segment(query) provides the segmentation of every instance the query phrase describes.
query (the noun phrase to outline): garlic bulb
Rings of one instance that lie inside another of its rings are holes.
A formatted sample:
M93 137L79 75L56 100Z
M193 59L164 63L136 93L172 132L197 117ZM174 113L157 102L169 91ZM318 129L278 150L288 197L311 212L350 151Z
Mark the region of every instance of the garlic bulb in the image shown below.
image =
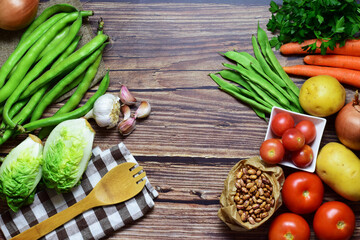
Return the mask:
M103 127L112 128L116 126L119 120L120 112L120 106L119 97L115 96L111 94L105 94L101 96L95 101L95 102L92 110L85 115L86 120L87 119L94 118L97 124L101 127Z
M135 97L133 96L125 85L122 85L120 91L120 99L123 104L128 105L134 105L136 102L137 101Z

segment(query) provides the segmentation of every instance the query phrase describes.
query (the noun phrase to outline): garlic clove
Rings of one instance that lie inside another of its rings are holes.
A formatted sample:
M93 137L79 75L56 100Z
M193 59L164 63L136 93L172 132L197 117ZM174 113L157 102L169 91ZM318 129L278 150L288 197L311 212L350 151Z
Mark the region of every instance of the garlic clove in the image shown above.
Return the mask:
M137 101L135 97L133 97L133 96L125 85L122 85L120 91L120 98L121 102L127 105L134 105L136 102Z
M129 106L124 104L120 107L121 112L123 115L124 120L128 119L129 118L131 114L131 110Z
M139 106L134 115L135 115L135 118L145 118L149 116L151 111L151 107L149 103L150 102L145 101L141 101L140 105Z
M129 117L128 119L124 120L121 121L118 125L118 129L121 135L126 136L130 134L134 129L135 131L136 125L136 118L134 117Z

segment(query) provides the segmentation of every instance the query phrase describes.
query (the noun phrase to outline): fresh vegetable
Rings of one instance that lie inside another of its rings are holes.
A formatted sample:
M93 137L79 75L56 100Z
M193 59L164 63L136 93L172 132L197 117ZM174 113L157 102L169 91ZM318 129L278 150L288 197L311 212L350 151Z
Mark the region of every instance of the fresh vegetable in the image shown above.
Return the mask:
M270 126L273 133L278 136L281 137L285 131L295 126L295 122L293 118L289 113L285 112L281 112L277 114L273 117L273 118Z
M310 39L309 40L305 40L301 43L296 42L292 42L284 44L280 47L280 52L285 55L293 55L306 54L310 53L306 50L305 51L307 45L312 45L312 47L316 47L315 53L319 54L321 51L320 47L323 42L326 42L326 40ZM335 45L337 46L332 49L327 48L326 50L326 54L346 55L347 56L360 56L360 52L358 50L360 46L360 40L356 39L348 39L350 40L346 40L344 45L337 44Z
M350 69L356 70L360 70L360 57L344 55L306 55L303 60L306 64L310 65L325 66Z
M296 128L301 132L304 134L305 138L305 143L308 144L312 143L316 137L316 128L313 122L309 120L303 120L299 122L298 122L295 127Z
M133 116L130 117L119 122L117 128L119 132L122 136L127 136L133 132L136 128L136 118Z
M336 134L341 143L353 150L360 150L360 107L358 91L356 91L353 100L345 105L339 112L336 117L335 122L335 126Z
M282 198L286 207L294 213L301 214L306 214L314 212L319 208L322 203L324 194L324 187L320 178L316 174L312 173L299 171L300 172L295 172L286 177L282 190Z
M77 9L73 6L69 4L56 4L54 5L47 7L49 8L44 9L42 13L34 20L22 35L20 41L21 42L29 36L30 36L32 32L40 26L46 21L53 16L59 13L68 13L77 11Z
M109 72L107 72L100 84L98 89L94 95L89 99L87 101L84 105L70 112L59 115L54 116L37 120L26 124L23 126L24 130L28 131L32 131L38 128L46 127L50 126L54 126L66 120L74 119L82 117L88 112L92 109L94 103L99 97L105 93L109 85Z
M119 103L120 98L112 94L105 94L101 96L95 101L93 109L88 112L85 116L86 120L87 119L93 118L100 127L103 127L112 128L116 126L119 120L120 114L120 101Z
M283 158L285 153L285 150L282 143L281 143L279 139L276 139L272 138L274 139L269 139L264 141L261 145L260 150L260 154L261 158L267 163L272 164L280 163Z
M323 147L320 151L316 163L316 172L320 178L336 192L343 197L349 200L354 201L360 201L360 160L351 150L347 148L343 145L339 143L334 142L330 142Z
M310 240L310 228L308 224L304 218L299 215L292 213L282 213L273 220L270 226L268 234L268 240L287 240L291 239L302 240Z
M57 24L46 32L29 50L19 63L18 67L14 74L12 74L10 78L0 91L11 91L10 89L14 90L8 94L2 95L2 99L6 101L3 114L4 121L12 128L16 128L16 123L12 121L8 115L8 111L12 106L20 97L30 83L43 72L43 71L64 49L69 46L80 29L82 22L82 15L76 12L71 15L69 15L60 20ZM58 31L68 24L69 22L73 22L71 28L65 39L57 46L55 50L46 55L33 67L32 66L36 58L49 42L49 40L53 39ZM31 69L27 74L27 72L30 67Z
M296 166L301 168L308 167L312 162L314 158L313 150L312 149L309 145L306 144L299 150L291 152L291 160L294 164Z
M351 208L343 202L335 201L331 201L323 204L316 212L314 216L313 223L313 228L316 235L319 240L347 240L351 238L355 229L356 222L355 215Z
M149 116L151 112L151 107L149 102L144 100L142 101L141 101L139 106L135 112L134 115L135 118L140 119L145 118Z
M312 77L322 75L329 75L337 79L340 83L356 87L360 87L360 71L349 69L332 67L328 67L311 65L295 65L291 66L286 66L282 68L289 74L294 75Z
M41 166L43 161L42 150L43 152L43 146L41 140L35 136L30 134L27 138L14 148L10 152L6 157L0 168L0 193L2 197L4 197L9 207L15 212L17 212L21 206L27 205L33 202L36 188L42 176L42 170Z
M323 117L329 116L337 112L344 106L345 102L346 92L344 87L334 78L330 76L326 75L319 75L321 76L312 77L306 80L302 86L300 90L299 100L302 107L307 113L314 116Z
M7 30L13 30L11 31L22 29L29 25L33 20L36 16L37 10L38 10L39 0L20 0L16 1L10 0L2 0L0 3L1 6L0 11L0 28Z
M266 115L269 115L273 106L275 106L298 112L302 112L298 99L299 89L284 71L271 48L265 31L258 26L257 37L252 36L252 44L255 58L248 53L244 52L228 51L222 55L237 65L226 63L222 64L227 68L219 72L220 77L216 74L208 74L218 85L220 89L247 104L253 109L258 116L266 120ZM228 80L236 84L229 83L223 79Z
M347 39L352 39L357 32L359 32L360 26L360 18L358 14L360 7L356 0L341 1L341 0L324 1L302 0L298 1L290 0L283 0L281 6L271 0L270 9L272 16L267 25L268 30L274 33L278 33L278 36L273 38L271 42L272 46L280 47L282 43L295 42L302 42L312 38L327 40L322 42L320 48L324 54L327 48L333 49L338 42L342 46ZM307 49L312 52L317 48L315 44L310 44Z
M119 96L120 94L120 101L124 104L129 106L134 105L137 101L135 97L133 96L129 90L125 85L121 85L120 91Z
M285 131L282 136L282 143L285 149L291 151L297 151L301 149L304 146L305 142L305 137L302 133L302 132L298 130L299 129L293 127Z
M61 123L54 128L48 137L44 147L43 180L47 188L53 188L59 192L66 192L70 190L79 183L80 178L86 169L89 160L91 156L92 147L95 133L86 119L82 118L77 119L68 120Z

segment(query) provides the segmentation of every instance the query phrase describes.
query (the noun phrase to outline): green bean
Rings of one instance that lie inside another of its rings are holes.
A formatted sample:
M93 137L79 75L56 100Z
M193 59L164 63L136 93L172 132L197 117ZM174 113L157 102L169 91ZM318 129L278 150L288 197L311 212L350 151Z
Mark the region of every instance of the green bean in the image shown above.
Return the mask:
M51 68L54 68L58 63L62 61L67 57L74 52L78 45L81 39L81 36L77 35L74 39L73 41L57 59L52 65Z
M24 41L27 37L31 35L32 32L47 20L52 16L56 14L57 13L68 13L77 11L77 10L74 6L67 4L56 4L54 5L49 7L44 10L30 25L22 35L21 40L20 38L20 43Z
M246 89L250 91L252 91L253 90L250 85L241 75L241 74L236 71L226 69L219 72L219 73L223 78L231 81L236 83L240 85Z
M74 81L73 81L67 85L57 94L52 103L59 101L60 103L59 99L65 95L67 93L75 88L79 87L78 86L82 81L84 77L85 73L84 71L83 73L74 79Z
M255 36L253 34L251 39L253 47L254 54L257 60L259 61L261 68L273 81L274 82L281 87L285 87L286 85L282 79L275 73L272 70L266 61L261 52Z
M98 57L92 65L86 70L85 75L76 90L71 96L67 102L53 115L56 116L65 113L66 113L74 109L81 101L83 97L89 88L89 85L90 87L92 81L95 77L103 55L99 55ZM45 127L40 130L40 131L38 135L40 139L41 139L49 135L53 127Z
M22 93L26 88L44 69L46 67L70 44L75 37L80 28L82 24L82 16L77 11L77 19L72 25L67 36L58 46L54 51L50 52L43 57L31 70L20 83L19 85L14 87L15 89L6 102L3 113L3 118L7 125L11 127L15 127L16 123L8 116L8 113L13 104L17 101ZM55 34L50 31L54 29L50 29L43 37L47 37L47 33ZM26 58L24 57L19 66L20 67L24 59ZM67 23L67 19L63 24ZM29 52L31 57L33 55ZM30 51L34 48L32 48L28 51ZM17 71L17 73L21 71ZM33 46L36 47L36 45Z
M214 74L210 74L210 75L214 81L218 84L220 89L226 92L236 98L240 100L259 110L268 114L272 113L271 112L271 108L263 105L254 100L240 94L234 88L230 87L226 84L229 84L223 80L215 75Z
M68 34L70 27L71 26L67 26L61 30L54 38L45 48L39 55L36 60L35 62L39 61L42 57L51 51L52 51L52 49L57 47L63 40Z
M37 64L38 67L35 69L31 69L31 74L26 74L28 71L35 61L35 60L40 53L46 46L56 35L56 34L68 24L78 18L79 14L80 13L77 12L69 14L60 20L47 31L28 51L25 55L20 61L16 71L12 75L11 77L6 83L0 90L0 102L6 100L15 89L20 82L24 78L25 74L30 77L35 77L44 69L46 65ZM47 65L51 63L55 54L60 54L60 45L59 48L55 51L54 55L49 54L45 60L42 60L42 64L47 63ZM80 16L80 20L76 22L75 26L79 25L78 22L82 20ZM69 42L64 42L64 44ZM51 62L45 62L50 61Z
M300 90L296 85L290 78L283 69L271 48L267 35L265 31L259 27L258 28L258 32L257 32L259 44L263 44L265 47L265 55L268 59L270 63L278 74L283 80L285 83L298 98Z
M251 68L251 64L252 62L247 58L241 54L237 52L233 51L229 51L225 53L224 52L224 56L236 62L241 65L247 69L249 69ZM252 64L258 64L257 61Z
M32 82L24 92L21 97L21 99L25 98L33 94L37 91L37 89L46 84L58 76L72 68L92 53L101 46L104 42L108 40L108 35L101 34L96 36L91 40L83 46L58 64L53 68L47 71L43 74L36 80Z
M10 73L14 67L28 50L48 29L65 16L68 15L65 13L59 13L48 20L40 26L28 37L20 44L18 44L18 45L5 62L0 69L0 90L3 85L4 85L5 81Z
M47 92L35 110L32 116L31 121L34 121L40 118L46 107L52 103L63 89L75 79L83 73L97 58L101 53L104 47L105 47L105 43L104 45L94 52L93 51L92 55L85 60L79 65L71 72L67 75L60 81L49 91Z
M243 75L250 81L260 86L267 92L271 95L275 97L279 103L285 106L289 105L290 104L288 100L275 88L267 81L265 80L254 72L246 70L245 68L242 68L238 66L234 66L230 64L224 64L224 66L228 67L235 70L239 72ZM279 104L275 105L279 107Z
M23 126L26 131L32 131L39 128L50 126L54 126L66 120L80 118L78 117L82 117L91 110L93 106L95 101L102 95L105 93L109 85L109 72L107 72L101 82L97 91L96 92L83 106L76 109L70 112L47 118L40 119L33 122L28 123Z
M14 121L15 121L19 124L21 124L27 120L30 116L30 115L38 103L41 99L43 95L46 91L48 87L48 85L46 85L40 89L33 95L27 103L18 114L14 117ZM7 129L0 138L0 145L7 141L10 137L17 133L18 132L14 129Z

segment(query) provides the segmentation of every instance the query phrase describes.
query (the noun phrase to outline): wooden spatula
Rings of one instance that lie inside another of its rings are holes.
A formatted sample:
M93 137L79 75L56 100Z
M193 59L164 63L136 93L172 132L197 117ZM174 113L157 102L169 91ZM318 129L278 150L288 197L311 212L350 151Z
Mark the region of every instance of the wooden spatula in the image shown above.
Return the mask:
M72 219L78 215L92 208L99 206L112 205L128 200L138 194L143 188L145 184L145 180L139 182L146 175L144 171L136 176L143 168L139 166L134 169L135 163L127 162L119 165L110 170L97 184L94 188L85 198L66 209L54 215L40 223L12 238L14 240L32 240L37 239L43 236Z

